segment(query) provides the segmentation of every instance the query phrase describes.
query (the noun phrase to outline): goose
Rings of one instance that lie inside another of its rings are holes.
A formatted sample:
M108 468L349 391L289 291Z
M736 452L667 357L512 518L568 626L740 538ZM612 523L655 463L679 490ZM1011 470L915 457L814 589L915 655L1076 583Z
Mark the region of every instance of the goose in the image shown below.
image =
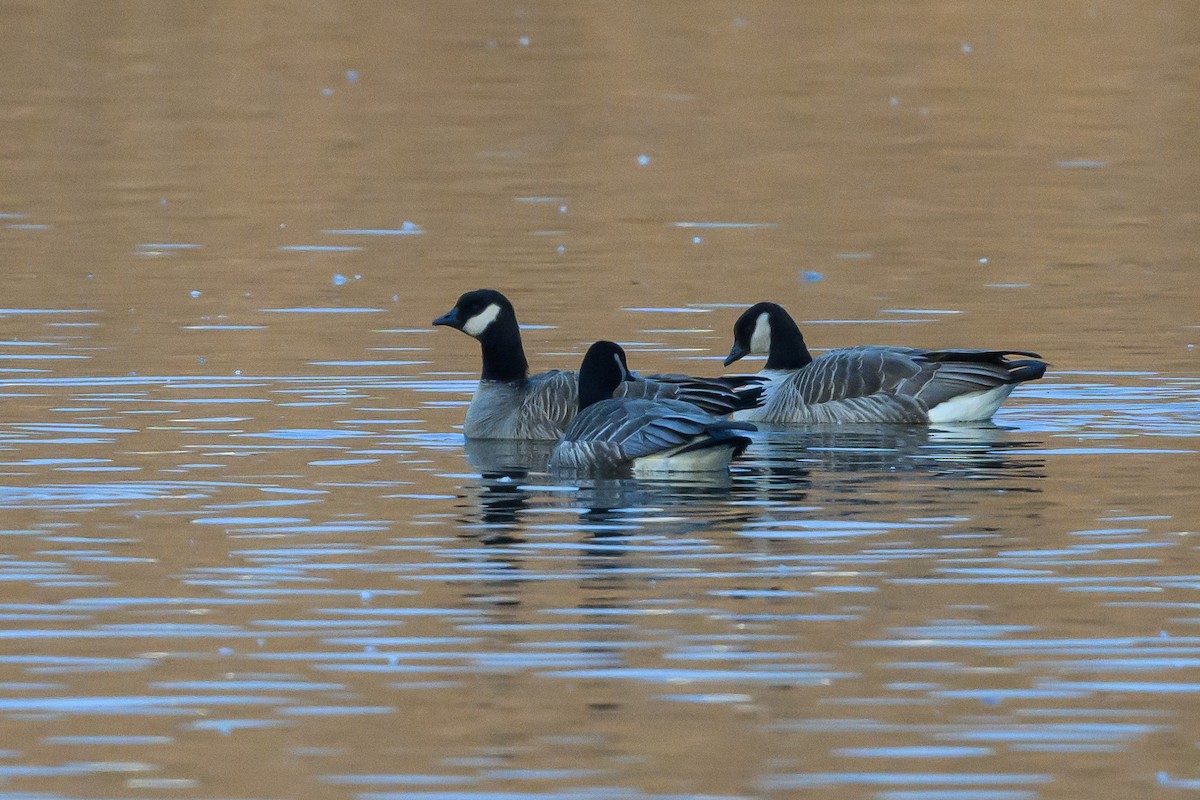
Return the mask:
M733 347L724 362L726 366L748 354L765 354L768 360L759 375L769 380L766 400L760 408L738 411L732 418L769 423L875 423L929 424L988 421L1017 384L1041 378L1048 367L1036 353L1011 350L932 350L886 346L857 346L833 350L813 358L799 329L789 314L776 303L762 302L748 308L735 323ZM1010 355L1028 357L1020 360L1007 360Z
M530 375L513 306L501 292L483 289L464 293L450 311L434 320L432 325L453 327L480 341L482 352L482 377L467 409L464 425L464 436L474 439L558 440L576 413L578 402L578 379L576 371L554 370ZM753 376L731 376L709 379L675 375L652 375L645 378L634 376L617 394L630 397L683 399L713 414L726 415L735 410L752 407L762 401L762 380Z
M631 471L635 475L658 475L682 472L714 472L727 470L732 459L740 455L751 442L744 432L757 430L752 424L721 419L681 400L613 397L617 387L632 378L622 347L610 341L598 341L591 346L584 357L579 374L578 412L551 453L550 465L551 471L592 472L608 473Z

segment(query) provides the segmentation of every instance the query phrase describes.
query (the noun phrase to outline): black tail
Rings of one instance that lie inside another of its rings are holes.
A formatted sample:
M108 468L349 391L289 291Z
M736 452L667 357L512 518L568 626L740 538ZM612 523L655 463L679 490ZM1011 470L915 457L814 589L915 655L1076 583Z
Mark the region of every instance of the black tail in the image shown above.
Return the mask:
M765 402L765 388L768 382L765 378L755 375L725 375L711 380L713 380L729 388L739 399L740 403L734 410L746 410L761 407Z
M722 379L679 382L676 398L692 404L716 416L724 416L734 411L756 408L764 403L765 382L761 379L753 378L746 382L730 383Z
M941 350L922 353L921 358L933 362L949 362L976 363L1004 367L1008 372L1009 378L1008 382L1014 384L1039 379L1044 375L1048 366L1037 353L1024 351L968 350ZM1009 362L1006 357L1011 355L1024 356L1029 358Z
M955 361L973 363L983 363L1004 365L1008 363L1005 357L1011 355L1023 356L1035 359L1041 359L1040 355L1032 352L1009 350L1005 351L993 350L958 349L946 349L948 350L925 351L920 356L929 361L938 362Z
M1048 366L1044 361L1030 359L1007 362L1011 384L1040 379L1044 376Z
M748 385L735 389L734 392L741 402L735 410L744 410L762 407L765 402L765 384L761 383L752 385Z
M746 422L719 421L712 424L705 429L705 436L689 444L672 455L677 455L717 447L733 447L733 458L739 457L751 443L751 439L737 431L756 431L757 429L753 424Z

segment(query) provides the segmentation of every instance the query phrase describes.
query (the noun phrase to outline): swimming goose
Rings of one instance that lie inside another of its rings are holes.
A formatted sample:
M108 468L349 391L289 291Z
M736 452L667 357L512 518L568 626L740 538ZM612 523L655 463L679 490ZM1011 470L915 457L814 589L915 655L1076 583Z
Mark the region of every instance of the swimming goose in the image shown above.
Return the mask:
M476 290L463 294L451 310L431 323L456 328L478 340L482 349L482 377L465 415L464 433L467 438L558 440L576 413L578 402L578 379L576 371L554 370L530 375L513 306L503 294L492 290ZM623 383L619 395L629 397L681 399L713 414L724 415L738 409L751 408L762 401L762 380L751 376L732 376L710 379L671 375L652 375L645 379L634 375L631 382Z
M773 303L758 303L744 312L734 325L734 342L725 366L749 354L767 354L767 361L759 375L769 379L766 402L759 408L734 413L733 418L773 423L898 423L921 424L981 421L989 419L1017 384L1041 378L1047 367L1037 354L1022 351L972 350L926 350L905 347L861 346L832 350L815 358L808 351L798 326L783 308ZM1021 360L1007 360L1008 355L1028 356Z
M752 424L719 419L684 401L666 399L654 400L612 396L618 385L631 379L624 351L612 341L598 341L591 346L584 357L579 374L578 413L551 454L550 468L557 471L622 472L629 470L638 475L683 472L707 472L727 470L731 460L741 454L751 441L743 432L756 430Z

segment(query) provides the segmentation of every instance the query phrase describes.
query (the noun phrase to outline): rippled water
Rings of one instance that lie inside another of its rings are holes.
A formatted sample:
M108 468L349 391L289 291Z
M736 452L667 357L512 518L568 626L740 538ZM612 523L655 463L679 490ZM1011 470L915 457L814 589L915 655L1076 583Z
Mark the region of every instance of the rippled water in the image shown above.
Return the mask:
M1200 790L1200 568L1197 556L1200 431L1194 154L1200 47L1187 5L1158 3L1142 18L1115 4L976 8L929 1L901 7L679 6L297 6L289 12L220 2L155 14L138 5L0 3L0 163L0 261L7 271L0 348L0 799L90 797L494 800L808 797L943 800L1185 796ZM739 310L775 298L794 311L814 349L864 342L1038 349L1053 364L1046 380L1020 387L991 424L938 429L877 426L762 430L728 478L568 482L545 473L545 445L463 442L459 426L479 368L475 343L429 324L465 288L499 287L515 298L534 368L574 366L595 337L624 341L634 369L717 373Z
M0 772L16 790L275 797L320 791L357 797L758 796L799 791L872 792L882 797L1037 797L1089 786L1089 764L1124 763L1130 784L1186 782L1198 731L1189 705L1200 688L1199 579L1187 510L1200 425L1195 380L1154 375L1062 375L1020 392L993 425L946 429L875 427L764 431L728 481L559 483L544 472L545 446L463 442L455 430L432 430L426 419L446 404L458 414L471 382L427 376L419 363L408 376L7 376L0 388L21 411L2 425L5 601L0 605L0 729L10 749Z

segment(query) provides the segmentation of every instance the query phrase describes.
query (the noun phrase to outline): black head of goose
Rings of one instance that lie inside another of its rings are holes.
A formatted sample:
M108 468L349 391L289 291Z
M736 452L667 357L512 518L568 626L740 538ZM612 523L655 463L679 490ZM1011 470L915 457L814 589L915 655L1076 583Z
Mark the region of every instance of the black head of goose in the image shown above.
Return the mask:
M481 380L468 408L464 424L464 433L468 438L557 440L577 411L578 394L577 375L575 371L555 370L530 375L515 311L510 301L500 292L488 288L463 293L450 311L434 320L432 324L458 329L480 342L482 353ZM635 397L682 399L712 413L724 415L738 409L751 408L762 402L762 381L745 375L711 379L683 376L650 375L624 384L619 394Z
M452 309L431 322L435 326L448 326L463 332L479 341L482 349L483 367L481 376L482 380L505 381L524 380L528 374L528 363L525 357L517 319L511 302L500 292L488 289L482 289L462 294Z
M733 418L775 423L894 423L921 424L983 421L990 418L1018 384L1043 377L1047 367L1038 354L1023 351L958 349L936 350L887 346L861 346L836 349L813 358L796 323L780 305L766 302L756 304L743 313L734 325L734 340L726 366L749 354L768 356L760 376L770 380L762 407L736 413ZM1013 355L1028 358L1010 360Z
M755 430L752 424L718 418L686 402L668 399L656 400L613 396L617 387L632 380L624 351L612 341L598 341L589 348L581 365L579 381L579 411L552 452L550 466L552 470L594 473L631 472L648 475L688 472L726 471L731 460L741 454L752 441L744 433Z
M789 314L777 303L761 302L749 307L734 324L734 341L730 352L723 362L726 367L747 355L767 355L767 361L763 367L763 371L788 371L803 368L813 361L798 326Z

